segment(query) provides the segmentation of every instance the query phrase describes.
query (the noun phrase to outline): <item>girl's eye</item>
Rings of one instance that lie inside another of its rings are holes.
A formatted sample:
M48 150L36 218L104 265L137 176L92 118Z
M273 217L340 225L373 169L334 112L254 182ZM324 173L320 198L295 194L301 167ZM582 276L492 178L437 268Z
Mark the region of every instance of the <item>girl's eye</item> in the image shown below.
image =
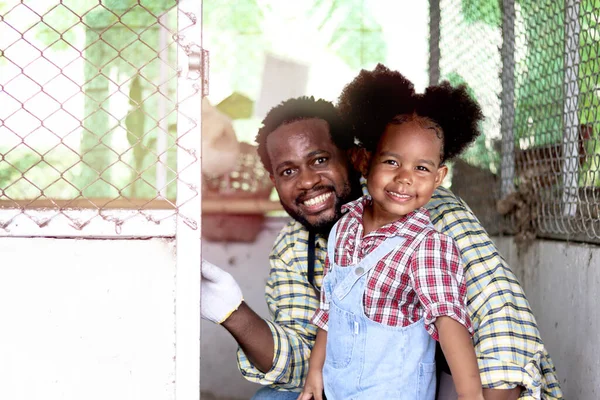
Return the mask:
M417 166L417 168L419 171L423 171L427 172L430 170L426 167L422 166Z
M383 163L395 166L399 165L398 164L395 160L384 160Z

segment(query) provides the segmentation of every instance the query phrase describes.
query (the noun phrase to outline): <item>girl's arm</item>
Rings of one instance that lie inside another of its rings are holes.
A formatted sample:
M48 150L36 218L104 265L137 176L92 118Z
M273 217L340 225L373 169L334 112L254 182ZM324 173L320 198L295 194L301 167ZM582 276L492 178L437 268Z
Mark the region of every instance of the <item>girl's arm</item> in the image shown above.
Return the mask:
M448 316L441 316L436 319L435 324L438 331L440 344L451 371L452 376L459 399L483 399L481 379L474 348L469 333L464 326Z
M308 400L312 399L319 400L323 400L322 395L324 386L323 385L323 380L322 371L325 359L327 335L327 331L319 328L317 334L316 339L310 358L308 375L302 392L298 398L298 400Z

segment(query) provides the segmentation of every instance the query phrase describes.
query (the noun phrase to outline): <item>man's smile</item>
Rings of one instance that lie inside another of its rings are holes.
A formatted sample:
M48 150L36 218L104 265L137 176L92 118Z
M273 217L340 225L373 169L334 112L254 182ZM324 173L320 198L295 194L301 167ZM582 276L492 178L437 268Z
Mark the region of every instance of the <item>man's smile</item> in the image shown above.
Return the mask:
M304 197L301 201L298 202L305 210L306 213L311 214L317 213L333 207L332 201L334 198L334 193L332 190L324 193L321 193L314 196L308 196L309 198Z

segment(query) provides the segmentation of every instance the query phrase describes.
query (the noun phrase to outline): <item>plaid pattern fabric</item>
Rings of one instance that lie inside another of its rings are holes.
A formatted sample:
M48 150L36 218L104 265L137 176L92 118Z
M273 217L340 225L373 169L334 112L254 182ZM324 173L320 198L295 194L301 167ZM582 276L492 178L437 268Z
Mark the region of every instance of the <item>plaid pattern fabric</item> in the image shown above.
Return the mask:
M363 223L364 207L372 203L370 196L365 196L342 207L347 213L339 220L335 248L337 265L344 267L357 264L369 253L374 250L387 238L398 236L406 238L403 243L384 257L369 271L363 301L365 315L372 320L388 326L409 326L424 317L425 326L430 335L437 340L439 335L433 321L440 316L449 316L464 326L472 333L471 325L466 308L466 287L459 252L452 239L436 231L429 226L430 220L428 212L424 209L418 209L398 220L364 236ZM312 320L317 327L327 330L329 303L322 290L320 306ZM325 276L331 265L327 256L325 268Z
M454 239L461 253L467 285L467 305L474 331L473 339L484 387L505 389L521 385L527 389L520 399L563 399L554 366L541 340L535 319L519 283L468 206L449 191L440 187L426 206L436 229ZM281 230L270 255L271 270L266 287L266 300L274 320L267 321L273 334L275 353L272 370L264 375L250 363L241 350L238 351L238 362L241 372L248 380L286 390L301 391L308 368L310 351L315 339L317 329L310 321L319 304L317 296L307 280L307 247L308 231L300 224L293 220ZM326 239L320 236L316 246L315 283L319 288L322 281L323 266L326 256Z

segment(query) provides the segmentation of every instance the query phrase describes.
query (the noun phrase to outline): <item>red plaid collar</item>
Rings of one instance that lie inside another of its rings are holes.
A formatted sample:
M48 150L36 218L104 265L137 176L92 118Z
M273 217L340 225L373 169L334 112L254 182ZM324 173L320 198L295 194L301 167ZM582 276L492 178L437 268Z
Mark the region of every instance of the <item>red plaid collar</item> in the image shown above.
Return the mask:
M383 236L387 237L400 236L413 239L426 227L430 224L430 217L429 213L425 208L421 207L393 222L384 226L370 233L365 237L378 236ZM342 213L348 213L348 216L355 218L357 223L362 225L365 206L372 204L372 199L370 195L365 195L360 198L350 202L342 206Z

